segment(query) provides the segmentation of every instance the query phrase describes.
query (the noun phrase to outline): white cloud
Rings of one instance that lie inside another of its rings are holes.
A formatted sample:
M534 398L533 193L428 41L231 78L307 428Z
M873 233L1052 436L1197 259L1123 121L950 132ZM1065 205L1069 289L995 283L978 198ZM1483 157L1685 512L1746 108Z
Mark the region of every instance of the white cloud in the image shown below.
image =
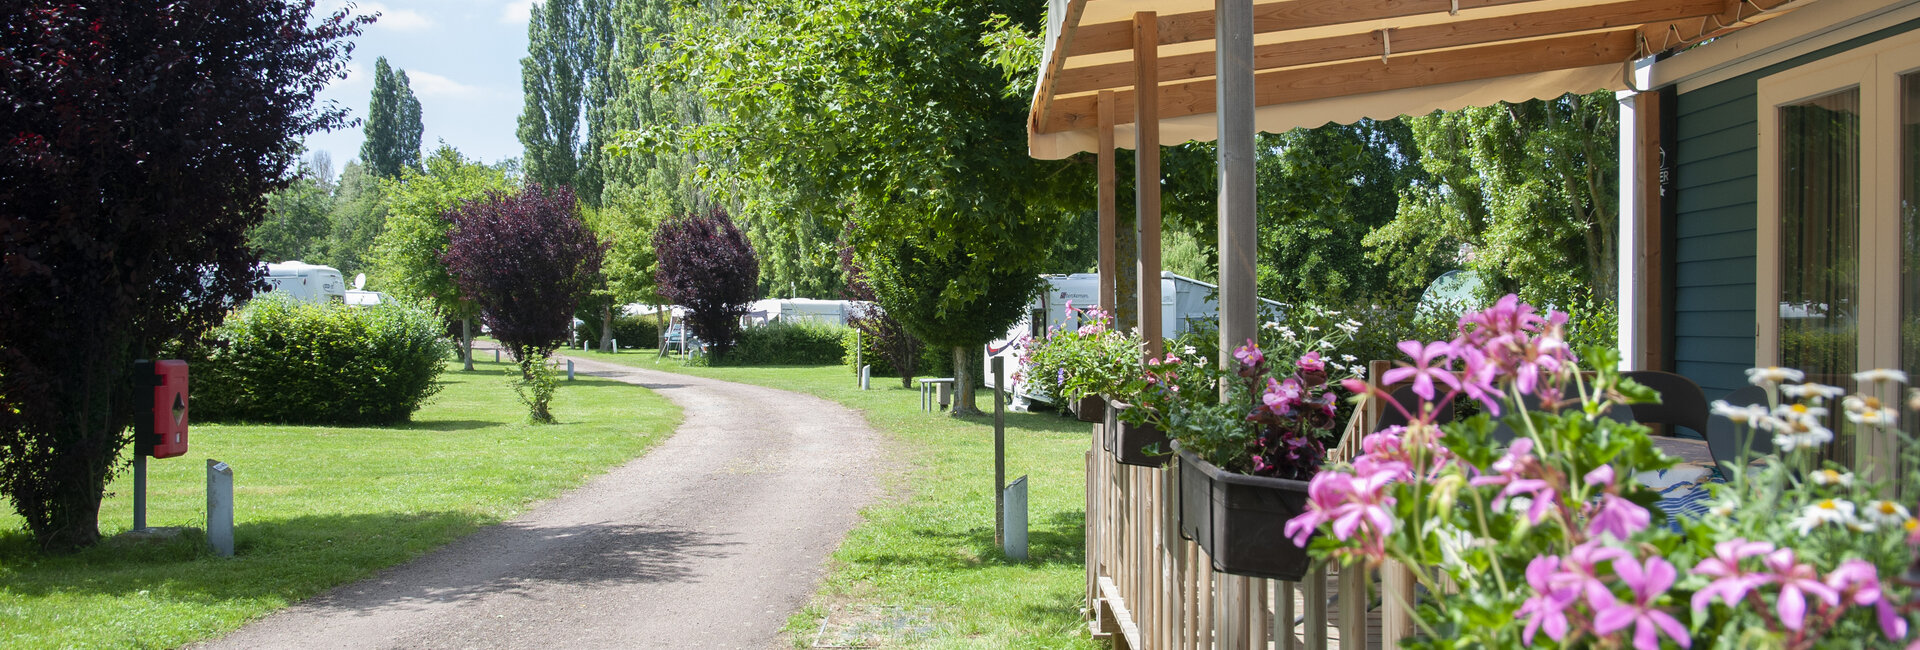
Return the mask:
M484 94L484 88L463 84L443 76L420 70L408 70L409 86L420 97L444 97L453 98L478 96Z
M500 19L501 23L513 25L524 24L528 21L535 0L511 0L504 5Z
M374 27L402 31L419 31L433 26L433 20L420 12L410 9L394 9L377 2L368 2L360 5L359 14L381 14Z

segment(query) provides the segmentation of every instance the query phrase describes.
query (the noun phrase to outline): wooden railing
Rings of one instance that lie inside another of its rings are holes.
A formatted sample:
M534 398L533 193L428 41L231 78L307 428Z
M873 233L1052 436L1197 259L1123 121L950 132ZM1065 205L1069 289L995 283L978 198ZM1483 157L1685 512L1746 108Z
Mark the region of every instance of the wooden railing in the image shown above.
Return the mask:
M1388 648L1412 632L1411 604L1416 602L1412 573L1390 563L1373 574L1315 565L1299 583L1214 573L1205 552L1179 534L1179 471L1175 468L1151 468L1119 464L1103 446L1103 425L1093 425L1093 443L1087 458L1086 588L1090 631L1096 638L1110 638L1117 649ZM1358 453L1361 438L1379 418L1378 404L1360 410L1349 420L1337 446L1328 451L1333 460L1348 460ZM1376 361L1369 377L1380 377L1387 365ZM1277 537L1272 544L1292 544Z

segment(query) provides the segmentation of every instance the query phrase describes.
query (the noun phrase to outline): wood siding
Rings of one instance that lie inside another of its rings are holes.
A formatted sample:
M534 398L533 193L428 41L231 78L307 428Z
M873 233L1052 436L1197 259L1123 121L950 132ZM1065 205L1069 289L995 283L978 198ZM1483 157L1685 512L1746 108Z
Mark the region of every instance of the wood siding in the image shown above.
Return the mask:
M1674 312L1673 370L1697 381L1712 400L1746 383L1743 370L1753 365L1757 318L1755 307L1758 114L1758 79L1918 28L1920 21L1912 21L1725 81L1678 94L1678 129L1674 168L1678 205L1676 215L1673 270Z

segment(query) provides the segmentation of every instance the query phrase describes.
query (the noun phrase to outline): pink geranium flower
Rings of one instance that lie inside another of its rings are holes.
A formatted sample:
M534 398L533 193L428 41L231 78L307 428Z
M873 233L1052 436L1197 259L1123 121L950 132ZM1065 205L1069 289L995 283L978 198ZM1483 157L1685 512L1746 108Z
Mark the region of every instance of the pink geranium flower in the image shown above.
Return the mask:
M1714 598L1718 598L1730 606L1737 606L1749 592L1770 581L1768 576L1747 572L1740 567L1740 560L1747 558L1761 556L1775 551L1774 545L1764 541L1748 541L1743 538L1737 538L1714 544L1715 555L1702 560L1692 569L1692 573L1712 578L1712 582L1694 594L1691 603L1694 610L1705 610Z
M1604 533L1613 535L1616 539L1625 540L1634 533L1644 530L1650 525L1651 518L1648 510L1615 494L1608 493L1603 495L1589 522L1588 535L1598 536Z
M1435 382L1443 383L1457 390L1460 386L1459 380L1448 367L1454 346L1449 342L1437 341L1422 345L1419 341L1410 340L1400 342L1397 347L1412 358L1413 363L1399 362L1400 366L1386 372L1381 378L1384 383L1390 386L1412 378L1414 393L1431 402L1436 396Z
M1526 575L1528 583L1535 591L1535 595L1527 599L1516 613L1516 617L1527 618L1523 633L1523 642L1530 646L1539 630L1544 629L1550 638L1556 641L1562 641L1571 627L1566 611L1578 601L1581 590L1576 586L1556 583L1555 576L1560 573L1560 558L1556 556L1537 556L1528 565Z
M1883 591L1878 578L1876 567L1864 560L1853 558L1844 561L1829 574L1825 582L1831 588L1838 592L1843 603L1853 606L1875 606L1879 625L1888 639L1897 640L1906 637L1907 623Z
M1780 585L1777 608L1781 623L1791 630L1798 631L1803 630L1807 606L1806 597L1810 595L1830 606L1840 605L1838 592L1820 580L1815 569L1811 566L1797 561L1794 550L1790 548L1782 548L1764 556L1763 563L1769 572L1766 576L1767 580Z
M1635 562L1630 558L1615 560L1612 566L1619 579L1628 586L1634 596L1631 602L1617 602L1608 607L1597 608L1594 621L1596 634L1605 635L1630 627L1634 628L1633 643L1636 650L1660 650L1659 634L1663 633L1683 648L1691 648L1691 638L1685 626L1668 613L1654 606L1653 602L1671 588L1677 575L1676 568L1660 557L1649 557L1643 564Z

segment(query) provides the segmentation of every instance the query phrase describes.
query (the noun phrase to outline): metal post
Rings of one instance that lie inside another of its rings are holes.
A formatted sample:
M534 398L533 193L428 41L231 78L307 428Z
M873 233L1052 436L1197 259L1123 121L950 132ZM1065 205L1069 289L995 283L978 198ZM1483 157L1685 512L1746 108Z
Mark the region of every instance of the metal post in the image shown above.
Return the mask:
M146 454L142 453L136 444L133 462L134 466L133 530L138 531L146 528L146 507L147 479Z
M233 480L231 467L225 463L208 458L207 473L207 524L206 531L208 543L218 556L229 557L234 555L233 521L234 517Z
M1004 412L1004 357L993 357L992 368L995 380L994 399L994 449L996 512L995 543L1004 547L1006 530L1005 457Z
M1027 476L1022 476L1001 491L1006 506L1002 514L1000 527L1005 531L1004 538L1000 542L1004 554L1016 561L1025 561L1028 556L1028 489Z

